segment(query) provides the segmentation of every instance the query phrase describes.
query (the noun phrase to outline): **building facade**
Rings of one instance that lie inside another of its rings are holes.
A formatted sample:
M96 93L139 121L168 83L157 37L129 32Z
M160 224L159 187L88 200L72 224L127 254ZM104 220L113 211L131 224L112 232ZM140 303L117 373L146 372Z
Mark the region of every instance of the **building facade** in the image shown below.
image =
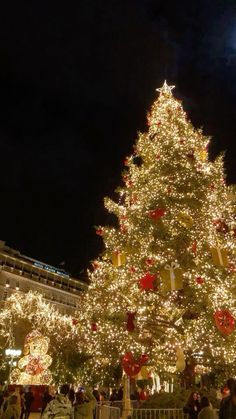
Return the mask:
M51 304L53 304L58 311L63 314L73 315L75 310L79 309L79 295L82 291L87 289L87 284L75 278L71 277L68 273L61 269L56 268L20 254L20 252L5 245L5 242L0 241L0 300L1 306L12 293L26 293L30 291L36 291L43 295L44 299Z

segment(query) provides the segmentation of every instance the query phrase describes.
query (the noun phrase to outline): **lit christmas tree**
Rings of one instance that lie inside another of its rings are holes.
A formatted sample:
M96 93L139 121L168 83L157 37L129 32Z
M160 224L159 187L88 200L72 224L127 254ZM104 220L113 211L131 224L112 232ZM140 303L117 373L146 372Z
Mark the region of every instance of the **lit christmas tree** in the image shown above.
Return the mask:
M59 384L67 382L78 382L80 370L88 357L83 353L82 348L83 339L80 333L80 324L78 320L69 316L60 314L55 308L44 300L43 296L36 292L28 292L27 294L17 293L12 294L5 302L0 313L0 353L4 353L6 348L21 348L25 356L19 361L17 370L13 371L10 378L10 383L15 382L23 384L45 384L50 382L52 372L52 381ZM0 373L3 375L5 371L5 365L6 359L2 355L0 358Z
M125 159L125 169L123 175L125 186L118 189L118 204L106 197L104 206L118 218L117 227L99 227L96 232L104 239L105 251L93 264L94 270L90 273L91 285L84 301L84 325L87 338L86 344L93 357L91 364L101 378L112 367L121 363L125 371L131 376L136 375L142 366L148 364L158 373L174 373L186 369L186 360L191 359L198 371L214 371L221 370L234 371L236 334L235 327L236 312L235 261L236 244L235 211L232 189L225 184L222 156L214 162L209 162L207 149L209 138L205 137L200 129L195 130L187 118L181 104L172 94L173 86L168 86L165 81L148 117L148 132L139 134L133 154Z

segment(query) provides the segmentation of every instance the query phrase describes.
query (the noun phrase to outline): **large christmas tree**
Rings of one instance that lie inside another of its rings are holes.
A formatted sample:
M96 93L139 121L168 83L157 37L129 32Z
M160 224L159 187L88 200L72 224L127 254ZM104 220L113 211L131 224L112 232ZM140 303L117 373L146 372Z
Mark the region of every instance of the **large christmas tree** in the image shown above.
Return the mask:
M179 100L175 99L172 93L173 86L169 86L165 83L159 90L159 97L154 103L148 118L148 131L139 135L132 155L126 158L123 176L124 186L118 189L117 203L106 197L104 206L117 217L117 227L99 227L96 233L102 236L105 246L104 252L93 264L93 270L90 274L91 284L84 301L84 326L87 348L93 357L91 363L100 376L121 362L130 375L135 375L137 364L141 365L147 361L158 372L174 372L184 370L187 358L199 369L210 371L227 370L233 372L236 358L235 348L236 338L235 324L236 314L235 256L236 248L235 212L231 187L226 187L222 156L213 162L209 162L207 149L209 138L205 137L200 129L195 129L187 118Z

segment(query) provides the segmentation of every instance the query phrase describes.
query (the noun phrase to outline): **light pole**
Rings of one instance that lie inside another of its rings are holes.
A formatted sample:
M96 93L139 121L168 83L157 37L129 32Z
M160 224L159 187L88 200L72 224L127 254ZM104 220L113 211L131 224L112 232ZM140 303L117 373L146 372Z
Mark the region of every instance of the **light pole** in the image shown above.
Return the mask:
M10 358L9 364L10 364L9 374L8 376L7 385L9 384L10 380L14 358L15 358L20 356L22 352L21 349L20 349L9 348L5 349L5 355Z

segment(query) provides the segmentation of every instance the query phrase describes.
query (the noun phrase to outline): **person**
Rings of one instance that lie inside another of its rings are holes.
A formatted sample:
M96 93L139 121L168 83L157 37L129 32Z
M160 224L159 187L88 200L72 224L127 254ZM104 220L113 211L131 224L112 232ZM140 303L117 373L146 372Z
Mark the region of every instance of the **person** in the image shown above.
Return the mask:
M201 410L200 411L198 414L197 418L200 419L215 419L215 413L211 405L210 404L209 400L207 397L203 396L201 400L200 407Z
M3 386L4 385L0 384L0 410L1 408L1 407L4 401L4 395Z
M220 405L219 415L219 419L235 419L236 417L236 381L232 378L231 378L227 380L227 386L229 390L229 395L223 398Z
M3 414L6 410L8 405L8 399L10 395L8 391L5 391L3 394L3 400L0 411L0 417L1 419Z
M68 396L70 388L68 384L63 384L60 388L60 393L55 396L55 398L48 403L43 413L42 414L42 419L50 419L55 417L67 419L73 419L73 408L69 399Z
M121 401L123 398L123 386L120 386L118 390L117 396L117 400Z
M117 389L112 389L112 392L109 398L109 402L110 401L112 402L117 401Z
M34 400L34 397L32 392L30 387L29 386L27 392L26 390L23 396L23 411L24 419L28 419L31 410L31 406Z
M100 394L98 389L94 387L93 390L93 392L92 393L98 403L100 400Z
M76 400L74 408L74 419L93 419L93 413L96 406L97 402L95 398L91 392L87 389L83 389L85 390L79 390L76 394Z
M42 400L42 405L41 416L44 411L47 405L53 398L49 391L49 389L47 386L46 388L43 395Z
M16 409L17 407L19 418L21 415L22 408L21 397L20 386L16 386L13 394L14 395L17 397Z
M73 387L71 387L68 394L68 397L70 401L72 406L74 405L75 399L75 391Z
M19 414L17 406L17 396L15 395L11 395L8 400L7 406L5 411L3 413L1 417L3 419L19 419Z
M188 400L186 404L183 409L184 414L185 413L188 413L189 417L189 419L196 419L200 410L200 403L198 397L198 393L196 392L192 392L190 395Z
M139 396L139 400L142 402L147 400L148 399L147 388L145 387L141 389Z

